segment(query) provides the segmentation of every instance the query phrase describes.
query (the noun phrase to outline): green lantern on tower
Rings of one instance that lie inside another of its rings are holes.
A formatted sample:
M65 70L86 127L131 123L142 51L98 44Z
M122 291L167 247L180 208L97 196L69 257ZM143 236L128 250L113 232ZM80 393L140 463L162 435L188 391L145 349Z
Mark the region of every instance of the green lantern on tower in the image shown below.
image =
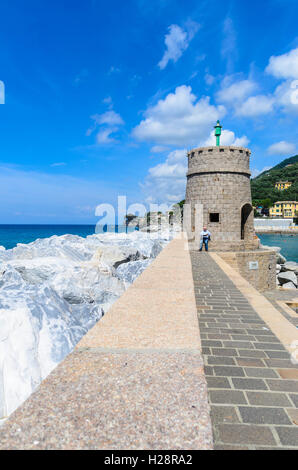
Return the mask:
M220 122L218 119L217 124L215 127L216 146L220 146L220 138L222 131L222 125L221 127Z

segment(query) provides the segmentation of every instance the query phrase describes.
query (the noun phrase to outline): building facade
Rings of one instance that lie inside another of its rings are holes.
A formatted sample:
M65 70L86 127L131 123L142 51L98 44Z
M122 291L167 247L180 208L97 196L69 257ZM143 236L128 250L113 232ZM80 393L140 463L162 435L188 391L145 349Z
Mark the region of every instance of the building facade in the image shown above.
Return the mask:
M275 203L274 203L273 207L270 208L270 217L277 218L292 218L296 217L296 213L298 213L298 202L296 201L279 201Z
M292 186L292 182L287 182L289 181L284 182L280 181L275 184L275 189L276 189L280 191L282 191L286 190Z

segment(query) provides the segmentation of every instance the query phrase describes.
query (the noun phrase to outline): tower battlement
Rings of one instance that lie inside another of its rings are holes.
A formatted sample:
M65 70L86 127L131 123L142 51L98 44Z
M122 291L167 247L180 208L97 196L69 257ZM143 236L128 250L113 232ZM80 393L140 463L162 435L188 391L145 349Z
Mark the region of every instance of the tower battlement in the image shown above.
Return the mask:
M189 151L187 155L188 159L188 171L187 176L198 173L205 173L203 172L211 173L220 172L239 173L248 175L250 178L251 174L249 168L251 151L247 148L231 146L213 146L207 147L197 148Z

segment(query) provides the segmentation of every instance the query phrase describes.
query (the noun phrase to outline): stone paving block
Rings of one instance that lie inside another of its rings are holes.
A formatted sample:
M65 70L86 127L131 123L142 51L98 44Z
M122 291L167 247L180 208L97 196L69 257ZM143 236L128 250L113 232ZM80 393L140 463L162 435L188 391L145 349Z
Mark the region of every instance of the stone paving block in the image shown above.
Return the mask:
M258 336L256 335L255 337L257 342L270 343L280 343L280 342L276 337L272 336Z
M267 366L273 368L291 368L296 369L297 367L298 366L292 363L291 360L277 359L265 359L264 361Z
M269 358L271 358L276 359L274 358L281 359L285 359L289 358L289 353L285 351L286 352L278 351L271 351L268 350L264 351Z
M243 392L234 390L211 390L210 393L210 399L211 403L216 404L247 404L247 401L245 397Z
M257 329L252 328L252 329L249 330L249 334L253 334L257 339L260 335L260 337L265 336L271 337L275 339L276 337L274 335L268 328L266 329L261 328Z
M213 340L228 340L230 339L230 335L224 334L208 334L208 339Z
M261 392L247 391L246 393L248 400L251 405L264 406L273 406L282 407L293 406L286 394L282 393Z
M298 425L298 409L293 409L295 408L290 409L290 408L286 410L293 424Z
M248 341L224 341L223 343L224 347L230 348L229 347L233 348L250 349L254 349L254 347L252 343Z
M283 345L279 343L265 343L257 342L253 344L256 349L271 350L282 351L286 351Z
M206 376L207 384L209 389L231 389L231 386L227 378L226 377L222 377Z
M245 373L248 377L263 378L278 378L278 374L272 369L266 368L262 368L246 367L248 368L244 368Z
M240 424L219 424L217 427L219 438L223 443L234 444L241 444L272 445L277 445L271 430L269 427Z
M212 356L208 356L207 358L208 364L213 365L236 365L235 360L234 358L230 357Z
M238 357L240 358L236 358L237 363L239 366L250 367L259 367L263 368L264 366L264 362L261 360L260 359L248 358Z
M283 379L277 380L273 380L267 379L267 384L271 391L276 391L291 392L298 393L298 381L288 380Z
M273 408L265 407L267 408L257 407L249 407L239 407L239 411L242 418L243 423L262 424L271 424L288 425L292 424L283 408Z
M256 340L254 336L246 335L236 335L232 334L231 337L232 335L232 340L237 341L249 341L253 342L256 341Z
M209 334L209 333L216 334L220 334L220 329L216 328L201 327L201 324L200 327L200 332L203 332Z
M225 334L246 334L246 330L245 329L233 328L225 328L221 329L221 332Z
M220 341L204 340L202 340L201 343L203 347L222 347L222 342Z
M202 354L205 355L210 355L211 353L211 349L207 347L202 347Z
M235 407L227 406L211 406L211 416L212 422L217 423L239 423L240 421L236 412L236 411Z
M238 356L236 349L226 348L219 349L217 348L212 348L212 354L216 356Z
M214 374L213 369L214 368L206 365L204 365L204 372L206 376L213 376Z
M222 445L215 445L214 448L215 451L241 451L250 450L250 447L246 446L240 446L226 445L220 444Z
M295 407L298 408L298 394L291 394L289 395L291 399L294 404Z
M297 447L298 445L298 428L294 426L290 427L277 427L275 428L279 436L280 440L283 445L289 446L293 446Z
M265 358L267 357L264 351L250 350L238 349L239 356L243 357L258 358Z
M230 377L244 377L245 375L243 369L239 367L219 366L214 366L214 370L215 376Z
M240 378L232 378L232 380L233 384L236 389L247 390L268 390L268 388L264 380L260 379Z
M298 368L296 369L277 369L277 371L279 374L281 378L285 379L294 380L298 380Z

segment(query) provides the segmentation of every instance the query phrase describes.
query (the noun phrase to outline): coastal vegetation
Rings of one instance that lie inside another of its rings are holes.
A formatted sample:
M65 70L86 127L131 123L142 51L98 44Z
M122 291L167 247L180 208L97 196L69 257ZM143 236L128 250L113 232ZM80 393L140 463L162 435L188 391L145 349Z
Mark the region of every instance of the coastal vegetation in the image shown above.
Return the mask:
M298 155L283 160L283 161L274 167L262 173L255 178L251 180L252 197L254 206L261 206L265 208L269 208L277 201L298 201ZM275 188L276 183L280 181L288 181L292 183L291 187L285 190L281 191Z

